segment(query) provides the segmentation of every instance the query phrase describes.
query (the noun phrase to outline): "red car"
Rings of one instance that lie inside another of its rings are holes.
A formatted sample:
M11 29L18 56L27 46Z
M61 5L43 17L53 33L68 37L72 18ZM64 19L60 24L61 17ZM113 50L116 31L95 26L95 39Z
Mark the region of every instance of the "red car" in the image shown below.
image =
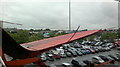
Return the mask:
M58 54L54 54L54 56L56 59L60 59L62 57Z
M85 48L88 50L92 53L95 53L95 51L89 48Z

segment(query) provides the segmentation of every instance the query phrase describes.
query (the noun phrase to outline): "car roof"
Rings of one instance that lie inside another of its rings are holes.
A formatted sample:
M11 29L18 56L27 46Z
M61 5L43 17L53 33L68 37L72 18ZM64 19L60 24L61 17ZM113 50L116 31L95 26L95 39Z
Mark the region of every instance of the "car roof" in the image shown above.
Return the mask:
M101 57L95 56L92 57L95 58L99 59Z
M73 58L73 60L78 61L80 63L86 64L84 62L79 59Z
M70 65L70 63L61 63L65 65Z

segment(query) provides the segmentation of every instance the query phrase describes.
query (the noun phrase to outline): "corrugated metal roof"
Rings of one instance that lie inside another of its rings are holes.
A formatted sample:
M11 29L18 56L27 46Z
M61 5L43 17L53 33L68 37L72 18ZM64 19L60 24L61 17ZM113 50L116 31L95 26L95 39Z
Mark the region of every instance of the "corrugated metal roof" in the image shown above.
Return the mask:
M41 40L31 42L22 44L19 44L24 47L27 46L26 50L27 49L33 51L37 51L42 50L53 47L63 44L68 43L68 41L74 33L70 33L72 34L68 34L54 37ZM101 30L91 30L87 31L77 32L75 35L69 42L82 38L93 34L98 32Z

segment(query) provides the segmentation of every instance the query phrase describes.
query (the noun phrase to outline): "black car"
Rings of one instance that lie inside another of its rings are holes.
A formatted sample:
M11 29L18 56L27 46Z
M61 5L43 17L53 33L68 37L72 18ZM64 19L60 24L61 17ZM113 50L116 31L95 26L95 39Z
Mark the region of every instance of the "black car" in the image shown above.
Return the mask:
M73 67L87 67L87 65L82 61L77 59L73 59L71 62L73 65Z
M75 51L79 56L83 56L82 55L81 51Z
M120 50L120 47L117 47L117 50Z
M83 55L86 55L88 53L84 50L86 49L82 49L80 50Z
M103 55L99 55L100 58L105 61L105 62L110 61L107 57Z
M83 60L83 61L87 66L88 67L94 67L94 63L92 61L88 60Z
M109 56L105 56L109 59L110 63L114 64L115 60Z
M116 60L114 61L119 61L119 58L117 56L113 55L107 55L109 56L114 59Z
M76 57L77 55L78 54L74 51L70 50L69 52L74 56Z
M72 55L70 52L66 51L65 53L67 57L71 57Z
M63 49L67 50L68 48L69 50L70 45L63 45L63 47L62 45Z

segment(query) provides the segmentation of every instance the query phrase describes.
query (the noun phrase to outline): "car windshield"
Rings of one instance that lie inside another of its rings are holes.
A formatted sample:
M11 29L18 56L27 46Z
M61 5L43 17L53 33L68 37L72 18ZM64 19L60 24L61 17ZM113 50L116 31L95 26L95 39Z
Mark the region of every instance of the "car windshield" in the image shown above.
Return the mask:
M45 57L43 54L41 57Z
M96 57L99 61L103 61L101 58L97 57Z
M52 54L48 54L50 56L54 56Z
M65 65L70 66L70 64L68 63L62 63Z
M85 65L85 62L84 64L81 60L79 63L79 64L84 65Z

